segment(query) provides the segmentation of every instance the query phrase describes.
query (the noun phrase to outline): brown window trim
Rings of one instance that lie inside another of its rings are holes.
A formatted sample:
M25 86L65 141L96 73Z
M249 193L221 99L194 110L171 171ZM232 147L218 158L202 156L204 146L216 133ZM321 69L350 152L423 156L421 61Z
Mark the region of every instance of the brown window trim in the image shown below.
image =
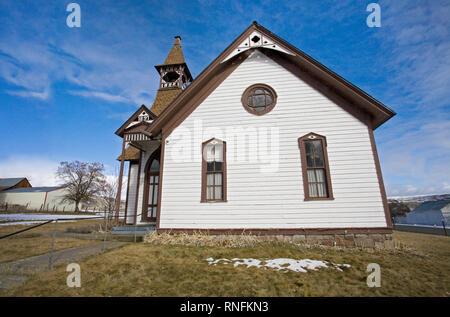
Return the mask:
M201 203L210 203L227 202L227 184L226 149L226 142L215 138L212 138L202 143L202 176L201 199ZM222 149L223 153L223 161L222 174L223 172L222 181L222 200L207 200L207 195L206 191L207 187L207 162L204 155L204 151L207 144L214 140L221 142L223 147Z
M304 192L304 201L323 200L334 200L330 172L328 158L326 137L312 132L303 136L298 139L298 143L300 151L302 171L303 182ZM324 158L324 162L326 177L326 183L327 187L328 197L310 197L307 170L306 150L304 141L309 140L322 140L322 147Z
M250 86L246 89L242 95L241 100L243 106L246 111L252 114L260 116L265 114L271 111L275 106L277 102L277 95L274 89L266 84L259 83ZM259 88L264 89L270 91L272 95L272 104L269 106L264 110L259 112L251 108L247 105L247 101L249 93L253 90Z

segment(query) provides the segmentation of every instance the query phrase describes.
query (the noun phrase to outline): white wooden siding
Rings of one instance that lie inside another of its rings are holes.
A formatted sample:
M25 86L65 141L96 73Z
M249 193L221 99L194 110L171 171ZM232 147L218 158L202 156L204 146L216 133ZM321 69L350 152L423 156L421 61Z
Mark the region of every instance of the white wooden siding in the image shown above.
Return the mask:
M135 210L136 199L137 187L137 176L139 164L131 164L130 162L130 171L129 178L130 176L129 184L127 202L128 203L127 208L127 216L126 223L129 224L133 224L134 222Z
M245 61L209 96L201 104L168 138L165 146L164 171L162 182L162 201L160 219L160 228L326 228L349 227L386 227L386 221L367 127L361 122L262 53L256 52ZM236 145L236 140L225 138L225 129L236 126L261 128L272 127L279 129L278 172L261 173L260 164L234 161L227 156L227 203L200 203L201 193L201 143L214 137L227 141L227 153ZM334 200L326 201L304 201L304 196L300 155L297 139L310 132L326 136ZM241 95L249 85L263 83L274 88L278 96L277 104L271 112L262 116L256 116L248 113L241 104ZM180 144L190 142L195 159L179 162L173 152ZM201 119L203 135L196 138L195 129ZM214 132L212 128L220 129Z

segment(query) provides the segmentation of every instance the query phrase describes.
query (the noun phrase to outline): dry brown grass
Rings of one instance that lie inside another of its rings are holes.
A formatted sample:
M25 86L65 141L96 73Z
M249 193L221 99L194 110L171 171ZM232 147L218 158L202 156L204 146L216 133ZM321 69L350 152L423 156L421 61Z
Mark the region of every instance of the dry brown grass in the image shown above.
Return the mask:
M153 243L129 244L121 248L81 261L82 288L67 288L66 283L67 273L64 266L59 267L52 271L35 275L22 286L0 293L4 296L449 296L450 275L450 241L448 237L401 232L394 232L394 238L399 248L392 250L371 250L307 247L286 244L258 242L259 245L243 247L229 246L200 246L173 244L166 241L168 237L161 237L160 241L153 239ZM224 265L210 266L204 259L209 258L253 258L264 259L283 258L324 260L336 263L348 263L352 266L342 272L330 269L322 269L306 273L282 272L255 268L235 267ZM366 284L366 268L369 263L378 263L381 267L382 288L369 288Z
M7 262L47 253L51 251L52 241L52 233L54 228L54 224L50 223L22 233L0 240L0 263ZM83 231L87 227L92 227L99 228L102 224L102 220L81 220L76 222L57 223L56 229L58 233L64 233L72 230L72 232ZM55 250L61 250L69 248L77 247L92 243L91 240L78 239L70 237L55 236ZM32 225L15 225L13 226L0 226L0 236L30 227Z
M33 235L25 235L18 239L11 238L11 239L0 240L0 263L7 262L30 257L51 252L52 241L52 237L48 236L37 236ZM92 243L94 241L65 237L59 237L55 239L54 250L57 251L75 247L78 247Z
M254 247L269 243L275 243L279 241L273 239L266 241L262 240L256 236L244 234L240 235L232 235L214 236L198 232L200 233L188 234L184 233L174 234L165 233L159 234L153 233L149 234L144 237L144 242L156 245L174 245L197 246L229 247Z

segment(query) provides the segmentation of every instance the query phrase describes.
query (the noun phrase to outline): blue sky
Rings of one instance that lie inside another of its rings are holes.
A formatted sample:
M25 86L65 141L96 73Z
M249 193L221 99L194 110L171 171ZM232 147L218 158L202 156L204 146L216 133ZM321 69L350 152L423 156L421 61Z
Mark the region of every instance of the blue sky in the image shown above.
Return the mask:
M66 7L71 1L4 1L0 2L0 124L3 134L0 150L0 177L28 176L34 186L55 184L54 173L59 161L67 160L99 161L105 164L109 175L116 173L118 164L115 160L120 151L121 139L113 133L141 104L151 105L158 83L158 76L153 66L162 63L172 44L174 34L182 37L183 50L191 71L195 77L254 20L302 50L397 112L397 116L376 130L375 134L388 195L408 195L450 192L450 21L450 5L448 1L377 1L381 8L381 28L369 28L366 24L366 6L373 1L351 0L327 1L76 1L81 7L81 28L66 27Z

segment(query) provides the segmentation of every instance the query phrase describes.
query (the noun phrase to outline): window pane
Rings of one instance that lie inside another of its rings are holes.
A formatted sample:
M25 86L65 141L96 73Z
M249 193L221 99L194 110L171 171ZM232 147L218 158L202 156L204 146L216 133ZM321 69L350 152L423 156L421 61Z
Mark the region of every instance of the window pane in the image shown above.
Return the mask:
M311 141L305 141L306 158L307 162L307 167L314 167L314 162L312 156L313 158L313 147L311 143Z
M254 102L255 100L254 106L264 106L266 105L265 100L265 96L263 95L258 95L254 96Z
M159 171L160 167L159 160L155 159L156 160L153 160L150 167L150 171Z
M316 169L315 172L316 178L318 183L319 182L325 182L325 170L323 169Z
M222 167L223 163L221 162L214 162L214 171L222 171Z
M252 96L250 95L247 100L248 105L251 106L253 105L252 98Z
M312 197L317 197L318 195L317 191L317 187L315 183L309 183L309 196Z
M218 173L214 174L215 178L215 185L222 185L222 173Z
M327 193L326 184L324 183L319 183L317 184L318 190L318 197L327 197Z
M223 160L223 153L222 149L223 145L221 144L216 144L214 148L215 155L214 156L214 160L217 162L222 162Z
M254 92L254 94L263 94L266 92L264 90L260 89L256 89Z
M213 153L214 146L212 144L208 144L207 146L206 144L206 161L209 162L213 161L214 159L214 151Z
M206 196L207 200L215 199L214 198L213 196L214 192L214 187L212 186L208 186L207 189L207 193L206 191L207 197Z
M152 207L148 207L147 212L147 217L151 217L152 215Z
M154 189L153 200L153 204L156 205L157 205L158 195L158 186L155 186Z
M207 162L207 171L214 171L214 162Z
M222 199L222 186L215 186L215 199L218 200Z
M314 182L318 181L316 179L316 175L314 169L309 169L308 171L307 169L308 181L309 182Z
M207 185L214 185L214 174L212 173L208 173L207 176Z
M324 167L324 161L322 147L322 141L320 140L315 140L317 141L313 141L314 148L315 166L318 167Z
M153 200L153 187L152 183L149 187L149 193L148 200L148 204L152 204Z

